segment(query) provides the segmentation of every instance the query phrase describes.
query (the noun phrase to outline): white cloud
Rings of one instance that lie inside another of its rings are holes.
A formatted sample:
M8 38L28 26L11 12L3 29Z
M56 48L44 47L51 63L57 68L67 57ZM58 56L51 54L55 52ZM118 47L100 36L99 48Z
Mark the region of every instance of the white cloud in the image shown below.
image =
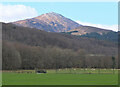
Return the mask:
M96 24L89 23L85 22L77 21L76 22L82 25L92 26L105 29L109 30L118 31L118 25L117 24L115 25L108 25Z
M7 22L5 23L11 22L18 21L16 20L21 20L34 17L38 15L37 11L33 8L29 6L21 5L6 5L0 4L0 22Z

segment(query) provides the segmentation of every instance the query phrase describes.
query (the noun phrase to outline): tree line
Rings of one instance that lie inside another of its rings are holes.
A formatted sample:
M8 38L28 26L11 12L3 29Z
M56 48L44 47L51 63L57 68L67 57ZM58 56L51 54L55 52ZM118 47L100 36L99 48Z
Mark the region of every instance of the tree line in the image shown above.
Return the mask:
M49 46L44 48L39 46L38 47L34 46L30 46L18 43L19 42L14 42L3 41L3 60L3 69L8 70L25 69L33 69L37 68L42 69L56 69L73 68L117 68L118 64L118 59L116 55L116 57L108 56L103 56L91 55L93 56L88 55L83 51L85 50L80 49L76 51L75 51L71 49L63 49L56 46L53 47Z

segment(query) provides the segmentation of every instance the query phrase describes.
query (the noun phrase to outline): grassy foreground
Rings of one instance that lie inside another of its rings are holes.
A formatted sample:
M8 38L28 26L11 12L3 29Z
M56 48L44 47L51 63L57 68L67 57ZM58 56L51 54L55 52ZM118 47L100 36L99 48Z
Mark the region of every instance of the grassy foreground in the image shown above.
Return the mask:
M108 70L103 70L105 71L110 73L102 73L103 71L102 69L100 74L96 72L98 72L98 70L91 71L92 72L94 73L89 74L81 73L77 73L77 69L75 74L75 71L71 70L71 72L69 69L68 71L66 70L61 71L62 70L57 71L59 73L55 73L56 71L54 70L48 70L48 73L47 74L43 74L29 73L30 74L26 73L18 73L10 72L12 73L8 72L10 73L6 72L3 72L3 85L117 85L118 83L118 75L116 70L114 75L113 73L112 75L112 71ZM87 70L84 72L91 72L89 71L91 70ZM69 73L64 73L67 72L69 71ZM81 72L83 72L82 70ZM61 72L65 72L63 73Z

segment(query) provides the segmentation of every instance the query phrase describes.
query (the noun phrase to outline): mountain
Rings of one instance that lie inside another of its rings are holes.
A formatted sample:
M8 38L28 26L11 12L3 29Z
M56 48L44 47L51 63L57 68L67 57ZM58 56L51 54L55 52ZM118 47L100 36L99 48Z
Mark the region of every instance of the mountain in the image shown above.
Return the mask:
M95 27L87 26L85 26L81 25L74 21L70 19L65 17L60 14L54 12L50 12L50 13L43 14L37 17L29 19L17 21L12 23L18 25L18 26L22 26L27 27L34 28L47 31L48 32L72 32L73 35L82 35L87 33L96 32L100 34L107 33L111 30L107 30ZM73 32L76 31L78 32Z
M72 20L65 17L60 14L52 12L44 14L43 14L37 17L30 19L23 20L15 22L13 23L20 26L22 26L27 27L41 29L39 30L44 30L50 32L64 32L78 27L81 26L81 25L73 21Z

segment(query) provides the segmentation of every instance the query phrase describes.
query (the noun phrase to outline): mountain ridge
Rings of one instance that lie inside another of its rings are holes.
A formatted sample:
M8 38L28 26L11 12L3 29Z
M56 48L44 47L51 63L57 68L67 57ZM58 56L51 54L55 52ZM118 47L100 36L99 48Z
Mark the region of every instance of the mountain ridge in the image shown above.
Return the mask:
M79 24L76 22L70 19L65 17L62 15L58 13L52 12L44 14L41 15L30 19L22 20L14 22L12 23L17 25L20 26L34 28L42 30L49 32L67 32L71 31L75 29L76 29L80 31L75 34L74 32L74 35L78 35L76 34L82 35L87 33L96 32L100 34L105 33L107 33L112 30L108 30L100 28L90 26L86 26Z

